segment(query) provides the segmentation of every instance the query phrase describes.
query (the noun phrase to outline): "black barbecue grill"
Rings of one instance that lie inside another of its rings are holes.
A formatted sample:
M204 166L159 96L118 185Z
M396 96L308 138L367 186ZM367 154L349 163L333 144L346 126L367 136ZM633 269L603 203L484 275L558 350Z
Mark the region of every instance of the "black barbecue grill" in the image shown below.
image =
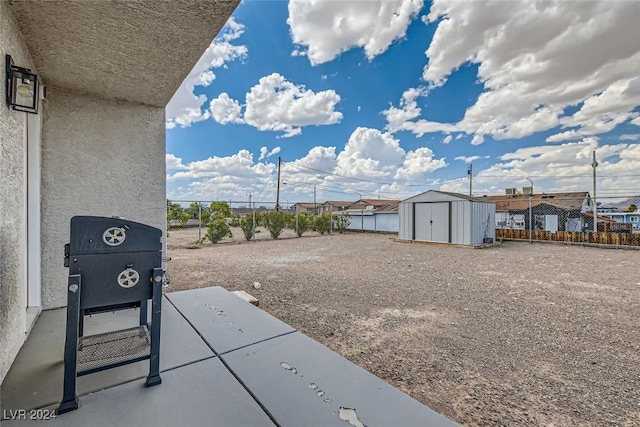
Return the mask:
M159 367L160 321L163 277L162 260L162 231L146 225L118 218L76 216L71 219L70 243L65 246L65 266L69 268L66 337L64 363L64 383L63 398L58 412L63 413L77 409L76 381L77 377L150 358L150 371L145 385L152 386L161 383ZM85 315L131 308L140 308L140 324L127 329L83 337L83 320ZM151 323L148 323L147 305L150 298L152 302Z

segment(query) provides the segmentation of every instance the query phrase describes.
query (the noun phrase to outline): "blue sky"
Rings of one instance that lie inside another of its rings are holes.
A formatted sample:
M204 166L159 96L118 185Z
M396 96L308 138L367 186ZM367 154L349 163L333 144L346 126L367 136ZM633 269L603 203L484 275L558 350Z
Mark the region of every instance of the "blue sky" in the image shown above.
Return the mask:
M632 18L640 15L639 2L545 2L543 7L531 1L450 2L413 0L347 1L243 1L167 106L167 195L174 200L245 200L250 192L255 200L275 201L277 158L282 157L282 201L311 201L315 184L318 200L354 200L360 197L401 199L432 188L468 193L467 167L473 163L474 194L503 194L505 188L528 186L531 178L536 191L591 191L591 152L598 151L598 192L602 195L621 196L640 192L640 31Z

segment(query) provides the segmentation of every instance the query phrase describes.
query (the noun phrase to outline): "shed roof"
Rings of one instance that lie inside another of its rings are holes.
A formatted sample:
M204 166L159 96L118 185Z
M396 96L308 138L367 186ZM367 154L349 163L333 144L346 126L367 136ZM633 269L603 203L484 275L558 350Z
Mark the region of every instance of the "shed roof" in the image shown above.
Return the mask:
M412 201L412 199L417 198L424 195L431 194L440 194L455 198L477 202L493 202L493 200L487 200L487 197L474 197L459 193L450 192L435 190L428 190L428 191L412 196L402 201L405 202Z

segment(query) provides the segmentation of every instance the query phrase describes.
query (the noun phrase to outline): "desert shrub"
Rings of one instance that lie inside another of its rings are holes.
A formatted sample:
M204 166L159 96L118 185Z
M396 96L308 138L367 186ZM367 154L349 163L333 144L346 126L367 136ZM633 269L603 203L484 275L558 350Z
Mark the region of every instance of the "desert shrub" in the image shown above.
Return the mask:
M288 219L286 214L282 212L269 212L264 214L262 219L264 224L273 239L277 239L280 235L285 227Z
M314 222L315 230L321 234L329 233L331 225L331 214L327 212L316 216Z
M231 216L230 221L231 222L229 222L232 227L239 227L242 217L238 214L233 213Z
M209 211L212 221L214 216L221 216L226 218L231 217L232 213L228 203L226 202L212 202L209 208Z
M350 223L350 217L351 217L349 213L345 213L341 214L334 214L333 217L333 226L334 230L341 233L345 231L349 225Z
M188 220L192 218L191 217L188 213L181 213L180 216L180 222L181 226L186 227Z
M250 212L244 216L244 217L240 219L239 224L243 232L245 239L249 242L254 236L256 231L254 225L253 216Z
M233 237L229 226L224 218L220 216L217 216L208 223L207 229L206 238L213 243L217 243L226 237Z
M297 214L297 221L294 217L294 229L298 237L300 237L307 231L312 227L313 218L305 213Z

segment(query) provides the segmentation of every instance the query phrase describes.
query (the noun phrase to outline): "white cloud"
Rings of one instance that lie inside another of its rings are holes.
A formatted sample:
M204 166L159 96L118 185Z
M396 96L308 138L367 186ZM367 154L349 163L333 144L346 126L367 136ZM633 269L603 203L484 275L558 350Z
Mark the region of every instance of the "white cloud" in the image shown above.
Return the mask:
M421 137L426 133L447 132L454 132L458 130L457 126L454 124L435 122L422 119L415 121L411 121L420 116L422 110L418 105L417 98L427 96L428 93L425 88L408 88L403 94L399 104L399 108L392 106L381 112L386 118L388 123L385 129L393 133L400 131L410 131Z
M445 144L449 144L452 140L454 138L450 135L447 135L443 140L442 142Z
M215 121L221 124L234 123L243 123L242 119L240 118L241 110L240 104L236 101L230 98L227 93L222 93L210 102L210 112Z
M338 174L353 177L364 177L372 179L376 179L388 176L393 173L405 154L404 150L399 146L399 140L395 139L388 133L383 133L376 129L358 127L351 135L342 152L338 155L336 170Z
M621 80L612 84L602 93L587 98L580 109L574 115L561 119L562 127L578 127L578 129L558 133L547 138L547 142L553 142L576 138L582 136L602 134L610 131L634 116L633 110L636 105L640 104L640 78L636 78Z
M185 169L186 168L182 162L182 159L175 156L176 155L170 154L166 154L166 169L169 170Z
M169 192L168 197L173 199L194 200L215 200L219 198L226 201L230 198L244 200L248 192L259 193L273 181L276 168L273 163L254 163L252 154L248 151L243 149L236 154L224 157L215 156L202 160L191 162L185 166L183 170L170 174L167 178L167 183L186 182L186 185L179 185L184 188Z
M260 152L259 161L265 159L266 159L274 155L279 153L282 149L278 146L275 146L270 152L267 147L261 147Z
M630 121L631 124L638 126L640 126L640 116L637 117Z
M455 157L455 160L460 160L470 164L470 163L481 158L480 156L475 156L461 156Z
M474 176L474 190L481 193L504 194L505 188L531 186L527 178L533 179L535 191L592 191L592 151L596 150L599 164L597 171L597 183L599 196L607 196L636 193L636 189L640 186L640 179L637 175L637 165L640 160L640 144L619 143L599 145L597 137L588 137L576 142L566 143L556 146L545 145L521 148L500 156L499 161L488 168L477 172ZM443 189L450 191L468 191L468 182L463 179L446 183Z
M413 151L409 151L405 157L401 167L397 171L393 179L399 180L417 181L427 174L436 170L447 166L445 159L435 159L433 151L427 147L422 147Z
M244 31L244 26L236 22L232 16L228 21L218 37L213 41L182 83L166 107L166 128L171 129L177 126L186 127L196 122L208 119L210 115L209 110L202 110L202 106L208 100L205 95L194 95L194 89L199 86L204 87L211 85L215 78L213 69L223 67L228 62L245 58L248 51L247 47L243 45L235 45L231 43L242 35Z
M359 193L366 197L380 197L384 198L408 196L415 192L409 183L416 182L421 184L427 182L432 172L447 166L445 159L436 157L429 147L421 147L407 153L390 134L363 127L355 129L341 152L336 153L336 147L316 146L300 159L282 163L283 200L309 201L315 183L318 199L352 199ZM259 160L255 163L252 154L246 150L241 150L236 154L226 157L214 157L189 163L181 170L168 175L167 179L170 188L177 188L179 182L185 189L168 192L170 198L188 200L196 199L213 200L217 198L243 200L247 192L253 192L255 197L262 193L263 200L275 200L275 173L278 166L268 158L279 152L279 146L271 150L262 146Z
M410 23L417 15L423 5L423 0L370 0L366 1L354 0L335 1L291 0L288 7L289 11L288 23L293 42L298 46L294 51L295 55L306 55L314 66L332 60L348 49L362 47L369 60L382 53L395 41L403 37Z
M457 2L435 0L426 19L430 23L437 23L437 29L425 54L429 60L422 73L430 88L445 85L450 74L466 63L478 64L478 80L484 85L484 91L473 105L467 109L461 122L450 124L462 132L473 135L472 144L483 143L485 134L497 139L516 139L561 126L566 129L550 137L550 143L604 133L625 122L640 123L634 110L640 103L640 80L637 76L640 59L640 31L635 18L640 15L640 3L628 1L574 2L558 0L550 1L483 1ZM419 115L397 122L392 114L388 119L390 131L410 130L419 135L443 126L429 122L421 127ZM576 114L566 115L566 107L580 106Z
M335 111L336 104L340 101L340 96L333 90L327 90L316 93L302 85L296 85L288 81L277 72L260 79L258 84L252 87L250 92L246 94L244 115L240 117L240 106L238 102L229 98L225 93L223 98L216 102L216 107L220 107L220 116L213 119L223 124L228 122L221 121L228 117L237 123L241 121L262 131L271 131L284 132L283 137L290 137L300 134L304 126L314 125L319 126L339 123L343 116L341 112Z
M622 140L626 140L635 141L640 140L640 134L622 134L624 135L620 135L619 139Z

